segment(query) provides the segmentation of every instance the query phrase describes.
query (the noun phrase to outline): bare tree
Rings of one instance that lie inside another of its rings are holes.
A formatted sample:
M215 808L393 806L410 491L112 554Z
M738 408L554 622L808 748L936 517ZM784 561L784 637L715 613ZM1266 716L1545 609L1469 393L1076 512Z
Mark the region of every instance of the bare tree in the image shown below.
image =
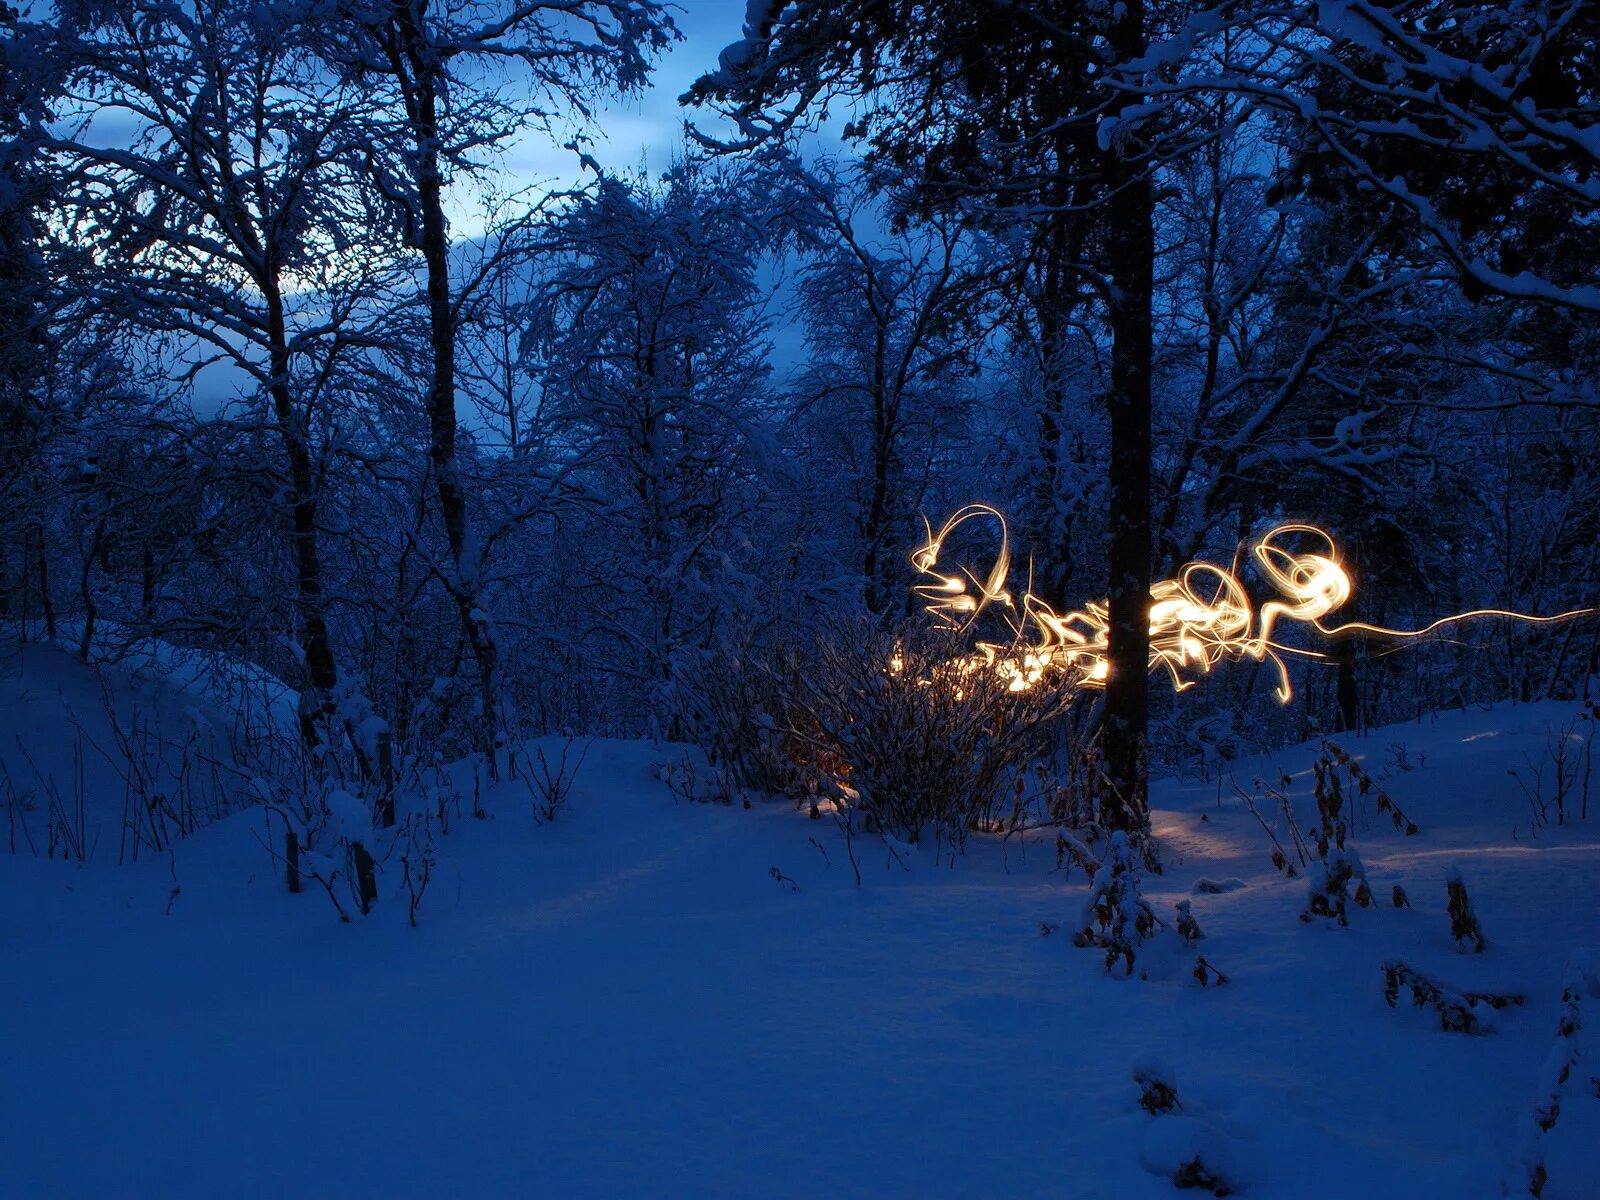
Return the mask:
M313 432L334 368L342 355L370 343L371 302L384 269L361 239L383 226L357 182L358 130L369 105L359 89L326 76L299 37L294 15L201 0L192 4L66 5L60 32L62 55L70 65L60 135L48 143L68 171L58 232L63 242L91 248L95 266L76 279L84 305L148 333L190 345L188 377L220 360L241 373L265 404L265 420L278 441L283 469L282 505L292 550L303 689L301 732L309 745L325 736L319 727L332 710L339 679L326 611L319 515L321 471ZM257 421L248 406L243 428Z
M555 260L532 305L529 350L561 442L584 451L583 476L598 523L587 528L585 563L563 565L564 584L585 596L593 624L588 639L598 645L608 668L641 684L651 731L676 737L688 732L680 683L696 654L715 644L720 619L735 605L741 581L728 552L760 495L755 472L762 442L761 407L766 394L765 329L754 272L769 229L752 211L744 178L685 165L661 186L605 178L552 224L549 248Z
M1600 158L1593 77L1594 13L1580 0L1458 0L1381 4L1366 0L1293 1L1279 4L1221 4L1177 25L1152 49L1151 60L1169 68L1147 79L1143 92L1157 99L1204 92L1230 92L1282 115L1300 135L1299 177L1341 172L1404 212L1474 293L1600 314L1600 292L1570 251L1576 243L1593 252L1593 215L1600 204Z
M472 0L352 0L337 6L337 17L322 44L323 54L387 104L381 119L368 124L367 170L400 217L407 245L422 257L431 365L425 403L429 441L429 468L449 558L437 571L454 602L476 666L482 716L482 750L497 773L499 746L496 639L482 583L481 542L473 526L457 449L457 349L462 307L478 280L453 281L446 203L447 176L470 177L479 171L484 154L531 127L547 127L563 108L583 113L598 93L611 88L634 89L645 81L651 56L675 34L665 6L653 0L540 0L484 5ZM507 67L518 71L518 93L508 90Z
M983 284L968 270L970 257L959 222L938 220L903 238L874 237L872 225L877 216L862 188L839 179L835 169L821 163L802 178L815 209L798 290L810 359L800 380L797 414L812 433L807 439L812 477L825 484L829 506L848 496L855 536L847 566L859 573L866 611L883 618L902 614L910 598L907 554L942 446L962 438L964 381L976 368L983 335Z
M1061 309L1051 315L1050 354L1070 333L1076 296L1087 289L1095 297L1111 340L1109 386L1104 397L1109 423L1107 576L1110 624L1104 739L1108 777L1131 828L1146 823L1144 758L1148 712L1153 304L1156 212L1152 167L1184 143L1185 130L1169 128L1143 91L1151 33L1174 16L1173 7L1134 0L1103 7L1038 2L925 5L903 0L878 5L852 0L802 0L783 7L753 6L744 39L724 52L719 69L702 78L685 99L716 103L741 131L731 150L787 137L837 100L857 109L845 133L866 145L870 164L909 218L944 210L981 216L1037 246L1052 283L1040 293Z

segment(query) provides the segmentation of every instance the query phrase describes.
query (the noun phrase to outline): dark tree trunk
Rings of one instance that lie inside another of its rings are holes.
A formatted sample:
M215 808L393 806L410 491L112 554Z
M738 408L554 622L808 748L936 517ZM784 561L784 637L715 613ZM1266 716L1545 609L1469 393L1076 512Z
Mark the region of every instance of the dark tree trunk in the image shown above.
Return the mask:
M47 546L45 526L41 518L37 525L37 564L41 602L41 609L45 624L46 637L49 642L55 642L57 637L57 627L54 606L50 588L47 555Z
M1055 157L1063 178L1052 194L1052 202L1063 210L1049 221L1045 233L1038 310L1042 381L1042 408L1039 424L1044 526L1034 543L1041 547L1035 562L1044 596L1052 603L1073 604L1070 588L1076 566L1074 530L1067 514L1078 506L1076 477L1069 477L1069 464L1076 463L1063 444L1064 423L1070 395L1064 374L1070 335L1082 283L1081 268L1088 229L1087 218L1075 209L1084 201L1082 186L1066 178L1066 163L1076 158L1065 121L1056 139Z
M307 432L295 408L288 380L289 355L282 299L273 280L264 288L268 311L268 330L272 372L269 390L276 422L290 470L291 543L296 569L297 603L300 617L303 654L309 695L303 697L300 708L301 737L309 749L323 740L322 720L329 714L338 677L322 600L322 576L317 538L317 499Z
M873 481L864 532L863 574L865 582L865 607L875 617L881 617L890 606L881 551L886 539L892 467L894 430L889 416L885 393L886 387L881 377L884 340L881 329L876 340L880 375L873 385L874 430L873 453Z
M442 202L443 178L440 166L438 108L443 67L423 28L427 6L410 0L396 0L394 12L403 58L403 82L408 82L408 113L416 147L420 245L426 268L426 289L433 373L427 400L430 435L430 461L447 542L454 568L449 587L477 668L483 715L482 749L492 777L498 778L498 734L495 695L496 648L483 600L475 547L469 546L467 504L458 466L455 391L455 318L450 293L449 240Z
M1047 234L1046 262L1040 286L1039 319L1042 403L1039 421L1039 447L1042 464L1042 514L1045 524L1038 542L1041 548L1036 564L1045 595L1051 603L1071 603L1067 592L1073 569L1073 530L1060 518L1064 511L1062 450L1063 420L1067 402L1065 382L1061 377L1065 359L1064 350L1074 298L1062 260L1066 255L1062 245L1070 240L1066 222L1058 218ZM1059 198L1063 206L1068 202L1065 192ZM1080 219L1073 226L1082 228Z
M1341 732L1358 733L1362 726L1361 690L1357 666L1362 653L1359 640L1351 634L1336 640L1330 650L1335 663L1335 700L1337 729ZM1357 588L1341 610L1340 617L1341 621L1355 621L1360 615L1361 589ZM1368 564L1362 561L1364 548L1357 542L1355 562L1347 562L1347 566L1357 570L1356 579L1361 579Z
M141 550L141 613L146 622L153 621L155 590L155 562L154 553L147 543Z
M98 522L91 543L89 552L85 555L80 576L80 601L84 616L84 624L77 657L85 664L89 662L97 623L98 611L92 581L93 566L97 556L107 544L105 520L103 516Z
M1361 723L1360 699L1356 667L1356 648L1353 641L1340 647L1337 656L1336 691L1340 732L1359 732Z
M1151 577L1151 395L1154 195L1144 164L1133 159L1131 147L1113 148L1107 159L1108 182L1106 267L1111 283L1109 314L1113 337L1110 398L1109 553L1109 675L1107 679L1103 747L1109 787L1121 806L1111 819L1139 829L1147 822L1145 750L1148 721L1149 667L1149 604ZM1122 17L1112 29L1118 61L1131 61L1145 53L1143 0L1124 0Z
M1347 636L1338 640L1332 652L1336 665L1335 692L1338 727L1341 732L1358 733L1362 726L1362 706L1358 664L1361 657L1361 644L1355 636ZM1359 614L1358 602L1361 594L1357 591L1347 603L1341 615L1342 620L1356 620Z
M351 842L350 847L350 856L355 869L358 896L362 915L368 914L378 897L375 875L375 863L370 854L361 842Z

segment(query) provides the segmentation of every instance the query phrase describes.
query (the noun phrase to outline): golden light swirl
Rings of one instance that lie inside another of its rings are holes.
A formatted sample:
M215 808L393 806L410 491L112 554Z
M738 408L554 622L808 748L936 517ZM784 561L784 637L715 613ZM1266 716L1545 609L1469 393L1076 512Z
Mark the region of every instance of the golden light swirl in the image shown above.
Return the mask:
M1484 615L1545 624L1597 613L1590 607L1543 618L1499 609L1478 609L1445 617L1419 630L1398 630L1355 621L1329 628L1322 620L1350 599L1354 586L1329 533L1313 525L1289 522L1271 529L1248 548L1260 575L1279 595L1255 609L1237 572L1205 561L1186 564L1175 577L1152 583L1150 611L1150 667L1166 669L1176 690L1183 691L1224 658L1271 661L1278 674L1277 699L1286 704L1293 694L1284 654L1326 658L1321 652L1283 645L1272 637L1282 620L1308 625L1327 637L1362 633L1391 638L1419 638L1451 622ZM1109 674L1109 621L1106 601L1090 602L1080 609L1059 613L1028 589L1017 599L1010 590L1011 554L1009 533L1003 513L987 504L968 504L936 530L925 521L927 537L911 554L911 562L926 579L913 587L939 626L959 632L970 631L987 610L996 613L1012 633L1008 644L981 640L963 664L967 670L992 669L1015 691L1028 690L1049 679L1074 687L1102 687ZM978 573L961 566L951 575L938 569L946 542L959 526L975 520L991 520L998 529L998 551L988 570Z

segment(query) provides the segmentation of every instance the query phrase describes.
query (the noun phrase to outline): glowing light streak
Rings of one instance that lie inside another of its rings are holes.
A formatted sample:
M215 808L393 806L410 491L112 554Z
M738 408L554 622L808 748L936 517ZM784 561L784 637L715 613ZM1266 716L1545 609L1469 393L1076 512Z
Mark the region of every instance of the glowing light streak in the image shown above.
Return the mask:
M1286 704L1293 696L1285 655L1326 659L1320 651L1286 645L1273 637L1280 622L1295 622L1330 638L1360 633L1391 639L1419 639L1448 624L1477 617L1494 616L1544 625L1596 614L1600 609L1586 608L1549 616L1534 616L1501 609L1477 609L1448 616L1417 630L1401 630L1356 621L1330 627L1323 620L1350 599L1354 586L1330 534L1315 525L1288 522L1272 529L1247 547L1258 574L1278 595L1255 609L1241 577L1237 558L1231 569L1207 562L1189 562L1172 578L1152 583L1150 610L1150 669L1164 669L1180 693L1225 659L1271 662L1278 676L1277 699ZM1103 687L1109 674L1109 610L1103 600L1061 614L1026 587L1018 597L1011 591L1012 551L1004 514L987 504L968 504L936 530L925 520L926 540L912 552L911 562L926 579L913 587L938 625L961 634L973 629L986 612L996 614L1012 632L1011 642L978 641L972 654L955 664L963 672L991 669L1016 692L1056 679L1071 687ZM998 530L998 550L988 570L980 573L959 566L953 575L939 569L945 545L957 529L971 521L992 521Z

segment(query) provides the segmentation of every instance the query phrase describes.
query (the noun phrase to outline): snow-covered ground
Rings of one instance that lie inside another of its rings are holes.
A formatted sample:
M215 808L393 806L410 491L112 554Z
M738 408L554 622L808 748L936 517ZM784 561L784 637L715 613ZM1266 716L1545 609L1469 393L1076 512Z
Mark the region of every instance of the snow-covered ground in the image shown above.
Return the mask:
M1272 869L1266 834L1225 785L1163 781L1154 793L1167 870L1144 884L1160 916L1187 898L1207 938L1197 948L1231 980L1202 989L1170 932L1147 951L1148 979L1115 979L1067 937L1087 887L1057 871L1052 838L977 837L954 866L924 850L900 865L881 846L857 840L865 883L858 889L837 829L773 800L746 809L678 803L658 778L668 750L639 743L595 742L569 805L552 824L536 825L525 790L507 785L435 845L440 859L416 929L409 926L397 867L386 870L377 911L344 925L318 887L289 897L263 848L260 811L238 811L161 853L121 867L112 846L124 806L120 781L87 768L89 819L111 822L90 864L0 855L0 1197L1155 1197L1175 1194L1166 1170L1198 1150L1248 1196L1489 1197L1500 1196L1557 1022L1563 962L1575 947L1600 944L1600 817L1530 835L1523 780L1574 709L1553 704L1451 714L1346 742L1421 829L1408 839L1368 814L1356 837L1380 906L1352 912L1349 927L1299 921L1307 886ZM44 771L73 759L51 697L89 707L87 670L33 649L0 693L0 757L15 764L19 734ZM1486 1036L1443 1033L1429 1010L1384 1005L1380 962L1397 956L1460 987L1525 993ZM1600 1100L1585 1092L1600 1067L1600 1046L1577 1071L1548 1144L1551 1200L1600 1196ZM1460 953L1448 934L1445 869L1460 867L1490 943L1483 955ZM1233 767L1239 784L1288 774L1305 813L1314 745ZM1182 1112L1159 1117L1140 1111L1132 1074L1152 1068L1176 1085ZM1403 884L1413 908L1389 907L1391 884ZM1198 878L1243 885L1196 895Z

